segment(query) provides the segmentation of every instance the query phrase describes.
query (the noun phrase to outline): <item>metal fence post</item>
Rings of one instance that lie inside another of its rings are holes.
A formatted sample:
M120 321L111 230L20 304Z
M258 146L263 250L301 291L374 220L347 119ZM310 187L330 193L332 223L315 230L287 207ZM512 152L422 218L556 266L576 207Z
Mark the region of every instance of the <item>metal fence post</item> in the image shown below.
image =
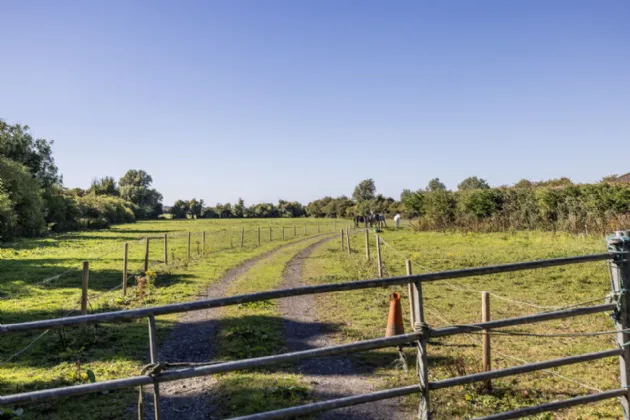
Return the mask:
M408 291L410 307L410 320L411 328L415 330L415 307L414 292L412 283L408 283ZM406 270L407 275L410 276L412 275L412 263L410 259L405 260ZM367 247L367 240L366 245ZM367 228L366 231L367 234Z
M608 250L612 252L617 252L614 259L610 262L610 272L614 298L617 299L618 308L614 315L615 325L618 331L617 338L618 344L623 350L623 354L619 357L620 365L620 385L628 391L628 392L620 398L625 420L630 419L630 390L629 386L630 376L630 347L628 344L630 341L630 335L627 330L630 326L630 316L628 312L630 309L630 295L626 292L630 290L630 258L628 254L621 254L621 252L630 252L630 231L617 231L614 236L608 239Z
M150 361L153 364L158 363L157 338L157 334L155 321L155 317L151 314L148 318L149 335L149 339ZM154 406L155 420L160 420L160 413L161 415L160 405L159 384L154 382Z
M416 343L417 349L417 372L419 381L419 385L421 389L421 399L419 407L418 416L418 420L430 420L431 418L429 395L428 365L426 349L426 344L428 340L428 335L429 329L425 321L423 309L423 302L421 281L410 282L412 294L412 300L414 305L413 318L415 320L414 327L415 331L422 331L423 335ZM411 267L409 263L407 266L410 271Z

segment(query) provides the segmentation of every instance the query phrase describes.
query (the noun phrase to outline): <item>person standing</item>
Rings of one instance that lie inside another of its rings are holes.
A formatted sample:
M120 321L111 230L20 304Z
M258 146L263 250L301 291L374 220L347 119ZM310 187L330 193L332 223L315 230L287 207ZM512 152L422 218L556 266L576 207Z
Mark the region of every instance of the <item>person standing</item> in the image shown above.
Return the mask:
M395 226L396 230L398 229L400 225L400 221L401 217L399 212L398 211L394 217Z

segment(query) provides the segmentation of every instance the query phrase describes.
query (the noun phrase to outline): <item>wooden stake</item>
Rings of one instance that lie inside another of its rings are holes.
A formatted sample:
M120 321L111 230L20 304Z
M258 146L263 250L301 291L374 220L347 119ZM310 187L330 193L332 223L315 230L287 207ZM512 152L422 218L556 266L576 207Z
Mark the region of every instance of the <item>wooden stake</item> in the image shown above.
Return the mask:
M191 233L189 230L188 235L188 241L187 254L189 261L191 258Z
M284 242L285 238L285 227L283 224L282 229L282 239Z
M89 272L89 262L85 261L84 263L83 261L82 283L81 307L81 315L87 315L88 292Z
M380 239L379 235L376 235L376 246L377 254L378 274L379 278L383 278L383 268L381 252Z
M346 228L346 234L347 248L348 254L351 254L351 248L350 235L349 228Z
M341 250L343 251L345 249L344 240L344 229L341 229Z
M408 285L408 292L410 307L410 318L411 330L415 330L415 301L414 297L415 295L414 291L414 287L411 282ZM407 259L405 262L407 275L410 276L412 275L412 267L411 260Z
M259 225L257 235L257 243L259 247L261 244L261 229Z
M270 225L269 230L269 241L271 242L273 241L272 236L272 228Z
M487 372L491 371L491 347L490 336L487 330L482 330L482 339L483 361L483 371ZM486 291L481 291L482 313L482 322L486 322L490 321L490 294ZM492 386L489 379L485 384L486 389L490 390Z
M244 227L242 227L241 234L241 248L245 247L244 246L244 241L245 231Z
M296 230L296 228L297 230L296 225L294 225L293 233L294 231L294 237L296 237L297 235Z
M128 243L125 243L124 246L123 267L123 282L122 280L123 288L123 296L126 296L127 283L128 259Z
M149 261L149 247L150 241L149 237L147 237L145 243L145 253L144 268L144 272L148 271Z
M164 263L168 265L168 239L167 234L164 234Z
M369 236L369 232L367 228L365 230L365 242L366 256L366 260L369 261L370 259L370 255Z
M206 233L204 230L202 233L202 256L205 257L206 253Z
M320 233L320 225L318 221L317 224L317 232Z

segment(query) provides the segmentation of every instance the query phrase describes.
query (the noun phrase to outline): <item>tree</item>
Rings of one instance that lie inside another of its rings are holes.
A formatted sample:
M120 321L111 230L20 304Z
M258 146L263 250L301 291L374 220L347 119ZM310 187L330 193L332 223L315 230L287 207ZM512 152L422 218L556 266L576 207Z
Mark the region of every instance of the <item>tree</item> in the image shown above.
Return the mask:
M0 118L0 155L11 160L19 163L25 165L34 178L38 180L43 188L48 188L53 185L62 183L62 178L59 174L52 155L52 149L53 141L48 141L44 139L34 139L28 131L29 126L13 125L9 125Z
M600 182L603 183L612 182L610 181L615 181L618 177L618 175L616 174L611 174L613 175L604 176L601 180Z
M371 179L366 179L360 182L355 188L352 196L354 200L358 202L367 201L375 198L376 189L374 181L370 178Z
M466 190L485 189L489 189L490 187L486 180L473 176L465 179L459 183L457 187L459 191Z
M97 195L105 195L118 196L119 194L118 188L115 181L113 177L106 176L100 179L94 178L88 191Z
M189 203L185 201L181 200L177 200L172 207L170 211L174 218L185 218L189 210Z
M152 181L152 177L143 170L129 170L119 181L120 195L123 199L135 204L141 208L143 213L141 216L150 217L157 217L162 211L162 195L156 190L150 188Z
M194 198L188 202L188 213L192 218L196 218L201 217L201 215L203 207L203 199L198 201Z
M431 192L436 191L446 191L446 187L445 184L440 181L439 178L435 178L431 180L430 180L427 186L427 191Z
M238 218L242 218L245 216L245 212L246 210L244 200L240 197L237 202L233 207L233 216Z

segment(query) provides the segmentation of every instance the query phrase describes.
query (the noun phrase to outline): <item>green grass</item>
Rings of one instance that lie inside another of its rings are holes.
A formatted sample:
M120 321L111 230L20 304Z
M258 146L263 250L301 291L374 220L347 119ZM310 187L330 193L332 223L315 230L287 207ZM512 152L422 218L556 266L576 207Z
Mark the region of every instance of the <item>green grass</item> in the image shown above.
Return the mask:
M541 233L491 234L468 234L419 233L408 230L388 231L381 236L403 255L384 245L382 251L386 275L405 275L404 258L412 258L415 274L424 271L420 266L432 271L604 252L605 246L603 239ZM545 306L562 306L604 297L611 290L606 263L600 262L456 280L455 284L479 291L486 290L512 299L536 303ZM437 419L468 418L559 399L564 399L592 392L560 378L544 373L534 373L493 381L494 391L488 393L475 386L458 387L431 392L431 402ZM343 321L344 327L336 337L339 343L383 336L386 324L389 294L393 289L402 292L405 327L409 331L407 291L405 286L388 289L374 289L318 296L318 312L322 321ZM596 337L550 338L538 337L492 336L493 356L492 361L494 369L521 364L503 354L517 357L530 362L614 348L614 335ZM361 234L352 237L353 255L341 252L337 241L328 244L316 251L307 263L309 281L316 284L376 277L374 237L370 236L372 260L371 264L365 264L365 236ZM479 293L454 290L444 281L427 284L423 287L426 321L432 326L446 325L440 314L450 323L480 322L481 305ZM431 340L428 347L431 381L481 370L481 349L476 337L462 335ZM618 387L618 361L613 358L554 369L557 373L604 390ZM613 330L613 324L606 314L593 315L512 328L516 331L548 334L557 333ZM390 364L395 357L390 350L362 353L357 360L373 369L383 388L416 383L414 374L405 374ZM618 401L608 401L537 416L532 418L576 419L581 418L620 418L621 412ZM491 298L491 312L494 319L518 316L543 310ZM410 407L418 407L416 397L407 400Z
M304 237L303 225L307 223L307 235L316 235L318 222L322 232L333 229L333 222L301 219L269 220L215 220L143 222L130 225L122 225L109 230L74 233L33 240L25 240L0 248L0 322L6 324L58 317L78 307L81 279L79 269L82 261L103 257L90 263L90 312L107 311L149 305L157 305L195 299L204 288L221 277L227 270L259 254ZM23 348L42 332L36 331L30 333L2 335L0 343L0 394L4 395L64 385L87 382L86 369L93 371L98 381L136 375L147 360L147 329L145 319L130 322L51 331L29 349L11 361L3 362L11 355ZM134 390L112 392L104 395L81 397L24 407L24 418L127 418L133 415ZM122 282L122 251L124 242L129 242L129 272L139 272L143 266L144 250L143 237L161 235L169 233L169 250L175 251L175 259L168 267L163 264L162 241L152 241L150 249L151 270L159 272L154 286L141 300L137 295L135 280L131 278L127 299L122 299L121 290L107 292ZM201 231L206 231L207 258L199 257L194 239L190 262L186 257L188 231L193 232L193 238L201 239ZM166 338L177 316L158 317L159 338ZM54 276L67 270L71 272L46 284L40 284L42 279ZM257 226L263 227L261 246L257 246ZM240 248L241 227L246 229L244 248ZM281 225L287 226L285 240L281 240ZM273 242L269 241L269 227L273 229ZM297 226L297 236L293 237L293 225Z

